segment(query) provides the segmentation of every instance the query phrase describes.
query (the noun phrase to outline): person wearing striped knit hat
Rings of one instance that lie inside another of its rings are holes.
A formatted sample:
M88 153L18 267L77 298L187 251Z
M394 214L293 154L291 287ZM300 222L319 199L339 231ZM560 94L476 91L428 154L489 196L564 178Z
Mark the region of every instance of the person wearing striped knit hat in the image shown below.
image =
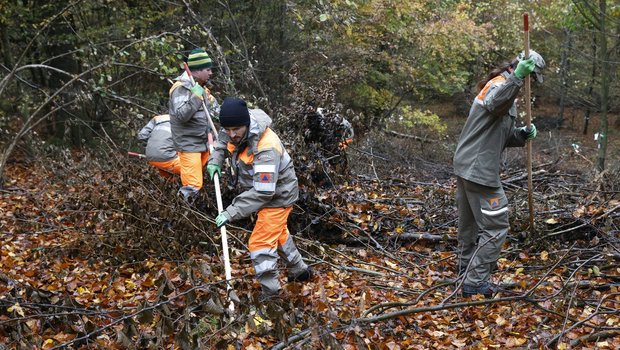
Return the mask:
M179 190L179 194L189 203L193 203L197 197L203 185L203 169L209 158L208 144L209 122L207 118L218 119L220 107L216 99L204 85L212 75L212 60L203 48L195 48L188 54L187 64L196 84L192 84L192 78L185 72L176 78L174 83L169 92L169 111L172 136L180 161L182 186ZM206 111L202 106L206 106Z

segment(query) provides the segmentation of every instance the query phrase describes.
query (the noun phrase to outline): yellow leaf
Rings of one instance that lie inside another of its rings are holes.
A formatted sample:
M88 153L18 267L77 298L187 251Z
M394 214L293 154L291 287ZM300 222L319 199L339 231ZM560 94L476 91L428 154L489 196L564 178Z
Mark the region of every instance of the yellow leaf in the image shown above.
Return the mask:
M504 318L500 316L498 316L495 320L496 324L500 326L502 326L506 324L507 322L508 321Z
M549 253L546 251L542 251L540 256L541 260L545 261L548 260L549 256Z
M7 309L8 312L10 313L15 312L22 317L24 317L24 312L19 303L17 303Z
M390 267L393 269L397 270L399 269L398 265L388 260L385 260L385 263Z
M548 224L552 224L550 225L556 224L558 223L556 219L554 218L549 218L551 219L547 219L545 222Z
M54 340L52 339L47 339L42 345L42 349L50 349L52 348L54 344Z

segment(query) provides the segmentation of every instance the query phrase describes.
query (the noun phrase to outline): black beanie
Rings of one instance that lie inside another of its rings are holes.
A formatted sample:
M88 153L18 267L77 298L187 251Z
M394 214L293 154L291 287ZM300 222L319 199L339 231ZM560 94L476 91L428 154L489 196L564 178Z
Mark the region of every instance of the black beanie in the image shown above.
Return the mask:
M250 117L246 102L241 99L234 97L226 97L224 100L220 110L219 119L221 127L225 127L248 126L250 123Z

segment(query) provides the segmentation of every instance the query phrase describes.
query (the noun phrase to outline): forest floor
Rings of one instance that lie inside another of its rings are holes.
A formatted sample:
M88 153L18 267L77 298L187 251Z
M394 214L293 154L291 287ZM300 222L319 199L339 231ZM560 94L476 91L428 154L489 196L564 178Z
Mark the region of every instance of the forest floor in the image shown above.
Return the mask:
M100 165L84 153L67 154L63 164L54 161L18 159L8 166L0 192L0 349L268 349L457 349L532 348L567 349L620 349L620 180L619 169L620 137L614 128L608 152L609 171L597 175L592 166L596 161L596 144L591 134L584 136L571 124L560 129L548 127L539 118L539 135L534 144L533 173L536 233L530 235L523 149L507 150L502 180L511 204L511 232L492 279L503 288L493 299L461 297L455 264L456 212L450 158L463 121L455 118L446 142L430 143L376 133L354 143L348 153L353 175L348 181L312 194L326 210L296 233L296 243L316 274L309 283L286 283L282 272L285 299L267 306L255 302L258 289L245 246L250 226L228 226L235 296L239 299L230 313L212 207L199 211L166 199L175 188L155 176L139 175L152 171L127 159ZM296 207L299 217L317 214L306 207Z

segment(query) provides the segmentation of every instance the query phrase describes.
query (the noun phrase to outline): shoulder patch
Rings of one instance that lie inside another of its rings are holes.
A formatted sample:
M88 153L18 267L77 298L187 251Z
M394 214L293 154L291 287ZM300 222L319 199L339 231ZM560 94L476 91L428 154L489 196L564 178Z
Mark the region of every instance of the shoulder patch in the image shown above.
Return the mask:
M272 174L273 173L260 173L259 176L259 182L262 183L267 183L271 182Z

